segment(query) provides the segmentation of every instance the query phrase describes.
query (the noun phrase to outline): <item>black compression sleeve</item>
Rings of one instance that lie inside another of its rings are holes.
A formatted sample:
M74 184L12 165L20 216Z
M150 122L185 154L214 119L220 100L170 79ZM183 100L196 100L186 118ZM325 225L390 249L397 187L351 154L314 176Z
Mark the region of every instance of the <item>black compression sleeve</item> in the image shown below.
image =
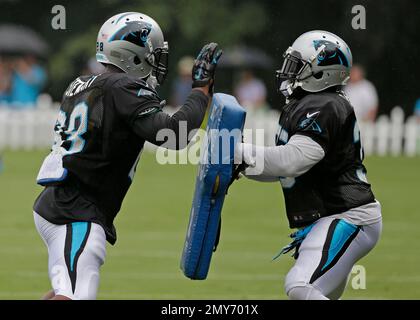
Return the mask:
M189 142L189 135L190 131L199 128L204 118L209 98L201 90L192 90L184 105L175 113L171 116L161 111L143 116L139 115L134 121L132 125L133 129L137 135L150 142L156 145L163 145L168 148L177 150L185 148ZM164 131L158 132L163 129L169 129Z

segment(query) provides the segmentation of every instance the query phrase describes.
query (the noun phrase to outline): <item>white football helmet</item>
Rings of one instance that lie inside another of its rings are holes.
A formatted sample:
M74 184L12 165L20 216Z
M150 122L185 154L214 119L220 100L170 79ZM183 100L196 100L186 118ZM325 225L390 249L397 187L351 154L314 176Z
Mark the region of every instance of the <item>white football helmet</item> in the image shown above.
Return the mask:
M276 76L278 89L287 97L291 95L295 89L299 87L308 92L318 92L334 86L341 86L346 84L349 78L352 61L352 55L349 47L343 40L334 34L326 31L315 30L304 33L295 40L291 47L288 48L284 54L284 60L282 68L276 71Z
M142 78L153 79L147 83L162 84L166 76L168 69L168 43L164 41L163 34L160 27L155 20L145 14L134 12L127 12L118 14L108 19L102 26L98 34L96 46L96 58L98 62L105 64L110 64L115 66L127 73Z

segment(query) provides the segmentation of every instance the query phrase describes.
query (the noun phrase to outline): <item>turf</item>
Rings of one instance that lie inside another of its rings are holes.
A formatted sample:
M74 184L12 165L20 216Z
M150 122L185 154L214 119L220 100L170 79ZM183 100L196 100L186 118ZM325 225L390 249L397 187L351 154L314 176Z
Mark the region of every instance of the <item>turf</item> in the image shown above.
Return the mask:
M214 256L208 280L194 281L185 278L179 268L180 257L188 221L196 168L190 165L158 165L153 154L145 153L141 160L134 183L127 196L122 210L116 220L118 240L114 247L108 245L107 260L101 271L100 299L286 299L283 289L284 277L293 262L292 258L285 256L272 263L271 259L288 240L289 231L284 212L283 198L279 184L267 184L241 180L232 187L224 208L221 242ZM367 289L357 290L347 287L344 299L411 299L420 298L420 245L418 228L420 224L419 204L420 158L372 157L366 160L370 179L377 197L383 205L384 226L383 235L377 247L359 263L367 269ZM47 273L47 252L34 227L31 208L35 198L41 189L34 182L38 168L46 152L18 152L6 151L3 156L6 167L0 175L0 299L37 299L50 288Z

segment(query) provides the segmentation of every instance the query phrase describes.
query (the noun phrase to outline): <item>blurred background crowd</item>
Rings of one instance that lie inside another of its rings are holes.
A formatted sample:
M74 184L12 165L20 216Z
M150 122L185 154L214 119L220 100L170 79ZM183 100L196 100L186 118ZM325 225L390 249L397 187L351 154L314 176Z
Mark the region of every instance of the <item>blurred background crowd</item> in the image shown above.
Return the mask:
M45 69L40 65L35 57L31 55L24 55L26 56L14 57L2 57L0 61L0 103L1 103L13 109L32 108L36 106L37 99L46 82L47 75Z
M340 35L349 45L353 51L354 63L350 81L345 90L353 105L360 120L369 122L375 120L378 114L387 114L395 105L400 105L408 116L414 114L420 119L420 91L416 77L420 67L416 61L419 51L417 29L420 3L402 0L386 6L376 1L358 1L367 9L367 30L354 30L351 25L353 0L319 2L238 0L195 1L191 0L157 1L135 0L128 2L113 0L61 1L66 11L66 29L55 31L51 24L52 17L51 8L57 3L47 0L37 4L24 4L24 0L1 0L0 9L0 108L25 109L39 107L38 96L42 93L50 95L54 101L60 101L62 93L70 81L80 74L102 73L102 66L94 60L96 35L100 26L109 16L122 11L140 11L154 17L161 26L170 47L170 73L167 81L160 90L162 97L167 99L169 105L176 107L183 103L191 87L191 68L194 56L203 44L210 41L217 41L224 49L225 53L220 62L217 78L216 90L234 94L243 106L255 112L264 112L273 108L280 109L285 100L274 89L274 70L281 67L283 51L302 33L312 29L325 29Z

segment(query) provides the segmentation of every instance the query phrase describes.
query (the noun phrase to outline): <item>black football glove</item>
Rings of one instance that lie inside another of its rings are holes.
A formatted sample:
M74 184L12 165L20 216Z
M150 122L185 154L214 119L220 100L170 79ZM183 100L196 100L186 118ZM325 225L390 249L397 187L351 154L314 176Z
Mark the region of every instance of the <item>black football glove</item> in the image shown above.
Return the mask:
M209 91L211 95L213 93L214 79L216 67L219 60L222 54L222 50L218 48L218 44L213 42L205 45L202 49L196 59L192 71L192 81L193 79L192 88L202 87L210 85Z

